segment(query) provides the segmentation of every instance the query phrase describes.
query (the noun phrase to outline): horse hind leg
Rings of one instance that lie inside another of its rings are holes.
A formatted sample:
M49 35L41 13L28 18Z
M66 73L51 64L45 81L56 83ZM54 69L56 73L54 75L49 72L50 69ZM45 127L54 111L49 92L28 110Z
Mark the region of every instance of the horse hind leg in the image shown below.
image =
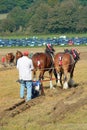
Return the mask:
M55 87L53 87L52 80L50 80L50 89L55 89Z
M49 73L50 79L50 89L56 89L53 87L52 78L52 69Z
M62 76L61 73L57 73L57 77L56 84L59 88L60 87L62 86L62 80L61 82L62 78L61 80Z
M61 87L63 87L62 78L62 72L60 72L60 81Z
M44 75L45 71L40 71L39 78L39 80L43 80L44 79Z
M68 83L69 87L73 87L74 85L74 80L71 78L70 78Z
M74 86L74 82L73 77L74 68L73 68L70 74L70 78L68 83L69 87L73 87Z
M41 83L41 95L45 96L45 94L43 84L44 75L44 71L41 71L39 75L39 79Z
M52 79L51 77L49 83L50 81L50 89L55 89L53 86Z
M36 81L36 70L33 70L33 80Z
M68 81L67 74L64 73L64 78L63 89L68 89L69 88Z
M40 86L39 95L45 96L44 88L43 85L42 81L39 82L41 82Z

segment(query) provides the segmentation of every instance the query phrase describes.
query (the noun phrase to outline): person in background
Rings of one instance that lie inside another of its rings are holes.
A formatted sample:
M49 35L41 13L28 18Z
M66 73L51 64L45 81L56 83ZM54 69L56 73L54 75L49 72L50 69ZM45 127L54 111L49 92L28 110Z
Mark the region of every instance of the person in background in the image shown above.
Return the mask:
M5 56L2 56L1 63L2 61L2 65L6 66L5 63L6 65L6 60Z
M30 60L31 58L32 60L33 52L30 52L29 56Z
M17 68L19 72L20 87L20 98L24 98L25 94L24 96L25 93L24 92L26 87L26 92L27 90L26 95L26 101L28 101L32 99L32 73L33 69L34 69L32 60L27 56L29 56L29 52L27 51L26 50L23 54L23 56L17 60Z

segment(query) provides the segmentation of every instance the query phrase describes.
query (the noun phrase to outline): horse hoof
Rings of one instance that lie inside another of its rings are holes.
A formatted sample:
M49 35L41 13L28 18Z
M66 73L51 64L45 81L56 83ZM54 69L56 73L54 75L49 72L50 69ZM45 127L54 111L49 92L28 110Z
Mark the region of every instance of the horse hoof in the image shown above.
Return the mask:
M68 88L68 83L66 81L63 86L63 89L68 89L69 87Z
M63 89L68 89L68 86L63 86Z
M61 87L61 84L59 83L56 84L57 87Z
M70 79L68 83L69 87L73 87L74 85L74 80Z

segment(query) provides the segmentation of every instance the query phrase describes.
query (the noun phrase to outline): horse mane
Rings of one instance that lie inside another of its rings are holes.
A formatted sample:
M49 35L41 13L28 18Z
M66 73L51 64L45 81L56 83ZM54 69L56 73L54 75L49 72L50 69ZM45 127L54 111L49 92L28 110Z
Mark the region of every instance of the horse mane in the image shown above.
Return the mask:
M81 53L79 53L74 49L72 49L68 50L70 49L65 49L64 52L67 53L71 54L73 57L76 63L80 58L79 55Z
M54 57L54 53L55 51L52 45L51 45L49 49L47 45L46 47L45 52L46 53L50 55L53 55Z

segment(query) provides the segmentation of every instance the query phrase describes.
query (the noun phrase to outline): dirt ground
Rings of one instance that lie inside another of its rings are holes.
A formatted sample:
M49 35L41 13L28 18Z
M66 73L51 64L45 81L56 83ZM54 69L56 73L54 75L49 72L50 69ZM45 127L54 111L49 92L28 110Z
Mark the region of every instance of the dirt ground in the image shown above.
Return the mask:
M57 88L55 84L55 81L53 81L55 89L54 90L50 90L49 87L49 82L44 82L43 85L44 83L45 96L37 97L39 98L34 99L27 103L24 102L24 100L21 101L17 99L19 97L17 96L13 102L9 101L9 103L3 104L3 102L5 99L5 97L1 97L1 101L0 106L2 102L2 107L0 107L0 124L1 128L4 128L4 126L9 126L10 123L6 120L10 119L14 120L15 117L18 121L17 116L17 115L21 115L25 113L26 112L31 116L33 116L31 120L31 123L34 127L35 123L33 120L36 118L36 121L40 128L41 125L43 129L43 130L47 130L53 128L56 130L58 130L59 126L56 127L58 128L53 127L59 123L79 123L79 127L76 127L80 130L86 130L87 128L87 47L82 47L77 49L80 50L80 60L76 65L76 66L74 74L74 79L76 82L76 83L75 87L73 87L67 90L64 90L60 88ZM4 69L7 69L8 73L12 73L16 72L15 68L9 67L3 67L3 65L1 65L0 68L1 74L2 72L3 71L7 71ZM8 52L14 52L15 55L16 49L12 50L3 50L0 49L0 58ZM38 48L32 48L30 52L37 52L38 50ZM56 48L55 47L56 51L61 51L65 48ZM33 110L38 111L39 108L39 113L37 114L31 111ZM27 120L26 129L28 128L29 123ZM84 127L84 125L80 128L81 123L84 124L86 125ZM40 51L43 51L43 48L40 48ZM51 127L51 128L47 126L48 125L52 126ZM33 128L32 126L30 130L34 129ZM24 51L24 49L22 49L20 50ZM38 117L41 117L39 120ZM14 71L12 72L12 68ZM72 130L74 128L70 129L70 130ZM69 130L69 129L65 128L68 130ZM17 72L16 75L17 77ZM45 118L44 116L45 114Z

